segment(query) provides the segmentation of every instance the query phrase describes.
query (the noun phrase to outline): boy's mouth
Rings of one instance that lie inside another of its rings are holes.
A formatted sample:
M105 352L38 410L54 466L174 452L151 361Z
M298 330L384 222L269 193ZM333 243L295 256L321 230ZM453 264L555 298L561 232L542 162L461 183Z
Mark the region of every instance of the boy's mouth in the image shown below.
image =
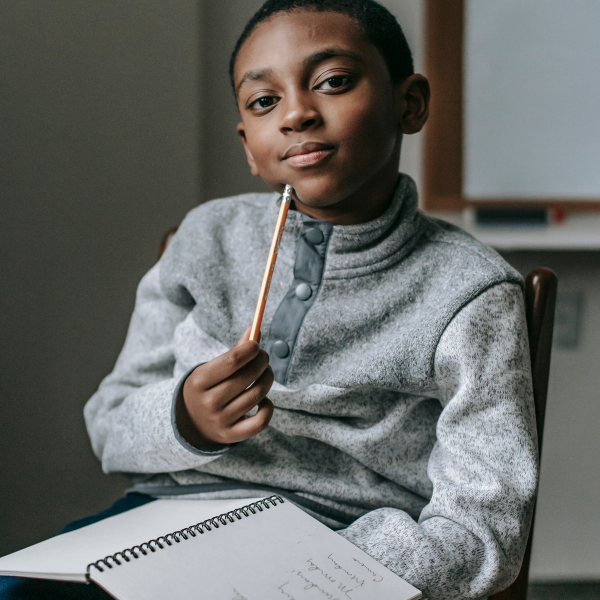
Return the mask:
M329 145L318 142L309 141L291 146L283 155L282 160L286 160L291 165L299 167L315 165L328 156L335 150L334 146Z

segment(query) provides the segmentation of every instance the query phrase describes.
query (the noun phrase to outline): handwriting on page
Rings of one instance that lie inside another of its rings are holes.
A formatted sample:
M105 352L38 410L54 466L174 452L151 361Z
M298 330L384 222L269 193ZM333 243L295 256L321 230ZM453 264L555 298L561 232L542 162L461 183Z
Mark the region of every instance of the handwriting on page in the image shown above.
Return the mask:
M382 581L383 581L383 577L371 569L362 562L356 558L352 557L352 560L359 565L368 571L371 576L373 576L373 582L378 583Z
M301 566L290 571L287 578L277 588L282 598L289 600L301 600L311 598L323 600L358 600L362 598L376 598L376 584L383 581L383 577L359 559L346 557L340 558L332 553L320 559L309 557Z

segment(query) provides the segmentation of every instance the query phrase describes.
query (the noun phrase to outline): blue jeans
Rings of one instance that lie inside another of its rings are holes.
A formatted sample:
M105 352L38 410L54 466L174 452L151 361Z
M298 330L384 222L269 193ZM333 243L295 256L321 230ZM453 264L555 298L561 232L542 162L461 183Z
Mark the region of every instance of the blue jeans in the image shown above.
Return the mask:
M0 600L108 600L112 597L94 584L85 584L16 577L0 577ZM63 529L63 533L77 529L106 518L140 506L154 500L149 495L136 493L131 493L120 499L110 508L100 513L71 523Z

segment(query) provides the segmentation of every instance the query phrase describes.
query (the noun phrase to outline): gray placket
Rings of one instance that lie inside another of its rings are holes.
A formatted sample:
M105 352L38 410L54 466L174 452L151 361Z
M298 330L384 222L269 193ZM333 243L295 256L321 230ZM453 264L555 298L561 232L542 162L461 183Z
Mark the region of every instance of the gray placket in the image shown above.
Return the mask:
M298 239L294 272L294 281L276 311L271 324L266 349L270 357L270 364L274 372L275 380L282 384L286 384L291 359L299 331L305 316L315 302L323 275L328 244L333 230L333 225L325 221L317 221L303 215L302 228Z

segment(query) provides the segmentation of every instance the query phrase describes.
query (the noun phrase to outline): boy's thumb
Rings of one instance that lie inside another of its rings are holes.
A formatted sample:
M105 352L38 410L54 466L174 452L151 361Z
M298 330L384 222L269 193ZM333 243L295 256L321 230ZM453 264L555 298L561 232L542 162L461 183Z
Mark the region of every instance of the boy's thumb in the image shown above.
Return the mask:
M236 345L237 346L239 346L249 341L250 332L251 330L251 326L249 326L245 331L244 333ZM259 341L260 339L260 331L259 333Z

